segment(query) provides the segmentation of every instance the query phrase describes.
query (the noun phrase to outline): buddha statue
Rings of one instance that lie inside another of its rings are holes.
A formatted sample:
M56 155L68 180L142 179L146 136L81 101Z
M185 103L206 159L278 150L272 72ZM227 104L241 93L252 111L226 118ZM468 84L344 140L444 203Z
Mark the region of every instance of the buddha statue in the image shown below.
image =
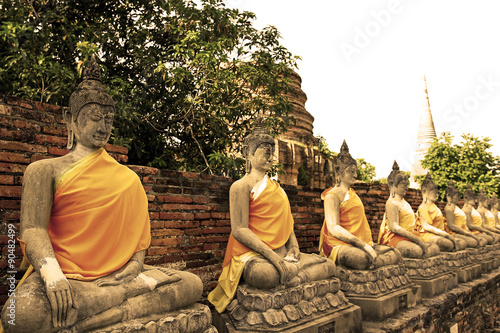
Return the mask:
M374 244L372 240L372 233L365 214L363 203L351 186L355 182L357 174L357 161L351 157L345 140L338 155L334 157L335 186L324 191L321 196L324 201L325 218L321 232L319 250L320 255L327 257L337 264L350 268L364 270L397 263L401 256L398 250L386 245Z
M109 155L104 148L111 134L115 110L114 103L101 82L100 70L93 57L83 72L83 80L69 99L69 109L64 110L64 118L68 128L68 148L72 151L61 157L36 161L29 165L24 173L20 223L20 241L25 258L31 265L21 283L6 304L16 303L15 326L9 323L9 316L5 306L2 315L2 322L5 332L53 332L61 330L76 331L88 331L144 316L158 314L192 305L201 297L203 287L200 279L192 273L155 268L144 264L145 253L150 244L150 223L148 209L148 200L139 177L130 169L120 164Z
M493 214L489 209L490 205L490 199L481 187L478 197L478 205L477 212L480 214L482 222L482 227L486 230L491 231L490 235L494 238L497 243L500 238L500 231L495 227L496 223L495 218Z
M467 226L466 215L458 206L460 199L460 192L454 185L453 180L449 180L449 185L446 190L445 193L447 200L447 205L445 206L446 224L449 233L453 235L453 237L464 240L467 244L468 249L486 245L487 241L474 235Z
M462 239L452 237L449 233L445 231L445 226L444 217L440 209L435 205L438 195L438 189L434 182L432 181L430 173L428 172L421 186L422 197L423 201L419 207L417 213L418 217L417 222L419 228L425 232L421 238L425 241L438 245L441 252L449 252L455 249L458 251L465 249L467 245L466 241Z
M499 205L499 201L497 197L496 193L493 193L492 197L490 200L490 210L494 218L495 222L495 228L498 230L500 230L500 221L499 217L500 217Z
M245 175L230 186L230 207L231 231L223 263L223 268L216 288L208 295L208 299L221 314L233 299L241 279L251 288L268 290L280 286L290 288L306 282L328 279L335 274L335 266L333 262L317 255L300 253L298 244L294 231L294 223L287 195L277 182L269 178L266 174L270 169L273 161L275 141L268 133L263 122L263 118L258 118L251 133L244 139L243 150L247 165Z
M430 257L438 255L440 252L438 245L426 242L421 238L427 233L416 230L416 224L415 215L409 203L404 199L408 186L408 181L405 175L399 169L396 160L393 165L393 169L387 179L390 192L390 196L386 203L386 211L380 229L378 243L385 244L394 247L399 250L404 258L413 258L417 259Z
M467 226L476 237L482 238L486 241L488 245L492 244L494 240L492 233L488 230L482 227L482 218L480 214L474 207L476 200L476 195L472 188L470 184L468 184L463 196L464 196L464 204L461 210L465 213L466 217Z

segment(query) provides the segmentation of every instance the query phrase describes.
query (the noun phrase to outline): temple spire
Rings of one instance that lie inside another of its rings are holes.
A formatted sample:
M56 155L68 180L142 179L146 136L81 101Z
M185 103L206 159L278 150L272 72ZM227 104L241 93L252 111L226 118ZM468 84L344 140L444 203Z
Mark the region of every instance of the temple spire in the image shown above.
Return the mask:
M410 182L410 187L417 188L420 186L415 182L415 176L424 175L428 172L421 166L421 162L424 158L431 144L433 138L437 137L431 112L426 79L424 74L424 99L421 107L420 114L417 142L416 159L412 167Z

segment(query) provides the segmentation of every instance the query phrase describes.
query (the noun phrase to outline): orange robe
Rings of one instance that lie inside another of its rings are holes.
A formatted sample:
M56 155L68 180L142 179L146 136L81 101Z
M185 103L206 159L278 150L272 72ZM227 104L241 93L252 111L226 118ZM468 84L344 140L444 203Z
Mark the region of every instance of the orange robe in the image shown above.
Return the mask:
M362 202L353 189L349 187L348 195L348 199L344 201L340 204L340 210L339 214L340 220L340 226L366 243L373 245L371 230L366 217L364 207ZM336 238L329 233L325 219L320 235L319 250L320 255L327 257L336 262L338 252L341 245L352 245ZM326 196L333 188L329 188L322 193L321 197L323 201Z
M69 166L56 181L54 198L48 231L57 261L66 277L80 280L89 281L109 274L119 269L126 264L134 253L148 248L150 244L150 224L147 198L139 177L129 168L118 163L103 148Z
M465 230L470 232L469 228L467 227L466 218L466 214L457 206L455 206L454 215L454 224L458 227ZM452 235L456 233L454 232L449 229L447 224L446 223L447 232L451 234Z
M472 218L472 222L471 220L472 225L480 227L482 227L482 218L479 212L474 208L472 208L471 216ZM472 230L470 231L474 234L478 234L482 232L478 230L477 230Z
M492 214L490 210L488 210L485 212L486 222L487 226L494 228L496 224L494 215Z
M421 233L416 231L416 227L415 214L412 208L408 202L403 199L401 203L396 202L399 206L399 225L406 230L414 234L419 237ZM395 248L398 243L404 240L412 242L405 237L395 234L389 228L387 218L385 213L381 224L378 241L378 243L388 245Z
M445 231L444 217L440 209L434 204L428 205L420 205L417 213L418 217L417 222L417 230L419 231L419 235L424 241L429 242L432 237L437 235L430 232L426 232L423 228L420 220L425 219L428 224L440 230Z
M267 179L267 184L265 188L258 196L255 201L251 195L249 205L249 229L265 244L271 249L277 249L285 245L293 231L294 223L288 198L286 194L277 182ZM245 264L248 259L259 254L234 239L232 232L229 238L223 263L223 269L219 278L217 287L208 295L208 299L215 307L218 312L222 313L226 308L234 297Z

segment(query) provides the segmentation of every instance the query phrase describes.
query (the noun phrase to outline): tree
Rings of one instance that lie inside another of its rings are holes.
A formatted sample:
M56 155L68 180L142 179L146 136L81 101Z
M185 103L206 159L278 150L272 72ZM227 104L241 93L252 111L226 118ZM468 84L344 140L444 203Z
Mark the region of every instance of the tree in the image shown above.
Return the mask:
M370 183L374 181L374 178L376 174L375 167L369 163L363 158L358 158L357 160L356 158L357 164L357 172L358 174L357 179L366 183Z
M463 134L461 143L453 143L453 136L448 132L444 132L439 137L434 139L422 163L423 167L431 171L432 178L438 187L440 200L446 200L444 192L450 180L453 180L457 188L462 193L464 192L468 183L470 183L474 191L478 192L481 187L486 193L490 195L494 193L500 194L498 187L500 180L500 159L487 150L492 147L490 138L477 138L470 134Z
M267 125L273 135L284 131L292 119L289 114L292 108L286 93L289 86L288 76L296 64L297 58L281 45L279 31L271 26L259 31L252 26L255 14L225 7L222 0L185 1L181 0L65 1L38 1L4 0L0 5L0 93L62 105L66 105L71 93L76 87L84 63L94 52L104 71L103 82L116 102L115 127L112 138L115 143L129 146L129 162L166 168L199 171L210 168L209 154L224 154L236 158L242 138L246 135L255 116L259 113L268 114Z

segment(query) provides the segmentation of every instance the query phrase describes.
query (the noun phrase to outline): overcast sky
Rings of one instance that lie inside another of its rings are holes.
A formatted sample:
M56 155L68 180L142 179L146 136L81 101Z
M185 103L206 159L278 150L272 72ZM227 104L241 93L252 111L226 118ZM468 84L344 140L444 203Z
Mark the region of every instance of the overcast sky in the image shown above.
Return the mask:
M427 77L430 105L437 133L448 131L458 138L463 133L492 138L492 153L500 156L500 2L493 0L476 1L386 0L353 1L343 0L226 0L228 6L254 12L257 16L254 26L259 29L272 24L282 33L282 44L294 54L301 56L298 72L302 78L302 88L307 95L306 109L315 117L314 134L324 136L331 150L338 152L345 138L353 158L364 158L376 167L377 178L386 177L391 169L393 160L397 160L402 170L410 170L416 145L419 114L424 97L423 75Z

